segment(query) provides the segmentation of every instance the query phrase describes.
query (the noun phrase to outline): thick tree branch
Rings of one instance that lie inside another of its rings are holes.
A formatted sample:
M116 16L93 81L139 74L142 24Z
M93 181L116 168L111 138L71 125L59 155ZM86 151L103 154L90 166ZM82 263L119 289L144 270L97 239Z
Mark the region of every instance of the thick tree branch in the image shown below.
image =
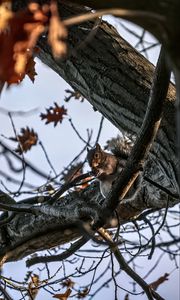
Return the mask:
M159 128L161 121L163 109L163 105L165 100L168 89L170 77L170 71L167 65L165 54L163 48L160 54L153 81L152 90L143 123L141 129L126 165L125 169L118 180L113 186L112 190L109 195L103 203L103 207L110 211L110 214L115 210L119 202L120 197L122 200L138 175L140 170L145 163L145 159L147 155Z

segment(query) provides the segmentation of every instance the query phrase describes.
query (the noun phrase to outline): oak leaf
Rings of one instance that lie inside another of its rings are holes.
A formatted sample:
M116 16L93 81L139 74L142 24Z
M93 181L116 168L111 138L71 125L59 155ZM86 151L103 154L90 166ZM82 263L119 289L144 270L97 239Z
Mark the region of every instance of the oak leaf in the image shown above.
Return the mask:
M53 108L52 106L47 109L46 108L46 112L48 113L44 114L42 112L40 116L42 120L46 119L46 120L45 124L52 123L54 123L54 127L56 126L59 121L61 124L65 114L66 116L67 114L67 109L64 108L64 106L60 106L55 102Z
M13 140L17 142L19 142L19 144L16 150L15 151L20 154L21 154L30 150L32 146L36 145L38 140L38 134L33 131L35 130L31 129L30 131L29 127L25 127L27 128L21 128L21 135L17 135L17 137L15 138L11 138L11 140Z
M53 295L53 298L56 298L60 300L67 300L70 295L72 291L70 288L68 288L65 293L57 294Z

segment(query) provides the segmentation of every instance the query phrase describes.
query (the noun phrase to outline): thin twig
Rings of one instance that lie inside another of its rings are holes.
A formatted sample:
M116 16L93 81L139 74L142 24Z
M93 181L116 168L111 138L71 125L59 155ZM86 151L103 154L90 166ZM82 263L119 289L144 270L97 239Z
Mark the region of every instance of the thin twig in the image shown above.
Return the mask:
M40 144L41 148L45 155L47 161L49 165L53 172L54 172L55 176L57 176L57 174L50 160L46 150L42 142L40 140L39 142L39 146Z
M36 174L46 179L51 179L51 177L47 174L41 170L39 169L28 161L26 160L24 160L24 162L26 166L27 167ZM16 159L22 162L22 157L21 157L17 154L7 145L2 141L0 139L0 144L4 149L6 151L13 155ZM58 181L57 183L59 183Z
M164 225L167 215L169 205L169 201L168 199L167 203L163 219L162 223L160 225L156 231L153 230L155 229L152 230L153 234L152 236L146 245L146 246L149 245L149 244L152 240L152 246L151 251L148 257L148 259L151 259L154 252L155 246L155 237L159 232L160 230ZM150 225L151 224L149 220L148 222L149 222L148 224ZM147 222L147 219L146 220Z
M21 189L23 186L25 180L26 168L25 160L23 152L23 149L21 143L19 139L19 135L18 137L15 126L13 119L11 115L11 113L8 113L13 129L17 142L18 140L19 145L22 155L22 167L23 175L21 183L17 191L13 193L18 195L20 193Z
M84 22L89 21L102 16L105 15L109 14L126 19L130 19L131 20L139 18L147 18L155 21L159 23L164 23L165 21L165 17L161 16L161 15L149 12L140 11L136 10L136 11L124 9L114 8L112 9L99 10L93 13L87 13L79 15L63 20L64 25L67 26L77 25Z
M104 117L105 116L102 116L100 121L98 133L96 138L95 145L98 143L101 133L103 127Z
M148 224L150 228L152 233L152 237L151 238L148 242L149 245L150 241L152 241L151 251L150 252L148 256L148 259L151 259L155 249L156 245L155 235L155 231L153 226L148 218L144 217L144 222Z
M90 31L83 41L82 41L78 44L71 50L70 51L70 57L71 55L76 56L77 52L78 49L78 51L84 47L89 43L92 41L95 36L100 24L101 24L101 22L102 18L100 16L100 18L98 17L95 21L93 25L92 29L90 29Z
M75 132L77 136L78 136L80 140L88 146L89 146L88 140L87 142L80 134L73 123L71 118L69 118L69 123L70 121L71 126Z

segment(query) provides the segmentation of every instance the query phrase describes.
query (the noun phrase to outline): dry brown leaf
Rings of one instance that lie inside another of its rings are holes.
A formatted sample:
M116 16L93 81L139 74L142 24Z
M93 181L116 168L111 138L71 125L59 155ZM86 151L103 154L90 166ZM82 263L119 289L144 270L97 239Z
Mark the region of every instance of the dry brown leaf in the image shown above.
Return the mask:
M39 276L35 274L34 273L32 277L31 275L31 280L28 285L28 289L32 300L33 299L34 300L37 295L37 294L39 290L38 288L40 284L39 277Z
M69 169L64 172L63 173L63 177L64 183L68 183L70 182L77 177L83 174L82 162L81 164L81 162L76 164L75 164L70 167Z
M83 290L78 292L77 298L80 299L84 298L88 295L89 291L89 290L90 289L86 288Z
M63 173L63 177L64 183L69 183L79 176L83 174L83 166L82 162L76 164L71 166L69 169L64 172ZM94 178L92 177L88 177L83 179L73 188L77 191L79 191L86 188L89 184L89 182L87 182Z
M169 273L165 273L164 275L160 277L155 281L148 285L154 290L156 290L159 286L160 285L169 279L168 276L169 278Z
M26 67L25 72L26 74L30 79L34 84L35 77L37 74L35 70L35 66L36 62L35 62L33 57L30 57L26 65Z
M59 15L56 1L52 0L50 6L51 16L49 26L48 41L51 46L53 55L56 58L64 56L67 52L67 46L65 42L64 41L67 37L67 30L63 23L61 21Z
M70 288L74 287L75 283L69 278L67 279L61 283L62 287L65 287Z
M54 127L56 126L59 121L61 124L65 114L66 116L67 114L67 109L64 108L64 106L59 106L55 101L54 106L54 107L51 106L50 108L46 109L46 114L41 113L41 115L40 116L42 120L46 119L46 120L45 124L52 123L54 123Z
M53 295L53 298L56 298L60 300L67 300L70 295L72 291L70 288L68 288L65 293L57 294Z
M4 1L0 1L0 31L7 29L9 20L10 20L13 14L11 10L11 1L5 0Z
M19 143L19 144L16 150L15 151L20 154L21 154L30 150L32 146L36 145L38 140L38 134L33 131L35 130L31 129L30 131L29 127L25 127L27 128L21 128L21 135L17 135L17 138L12 138L10 139Z
M44 31L47 24L48 24L49 18L47 15L47 10L44 6L40 7L37 3L30 3L27 9L15 13L11 12L11 16L9 18L5 28L0 33L0 42L1 46L0 51L0 82L7 82L9 85L13 83L17 83L21 82L24 77L26 73L26 68L28 63L31 58L33 53L33 49L35 46L40 34Z
M42 5L42 6L35 2L31 2L26 9L16 12L11 11L11 0L2 0L0 3L0 46L0 81L3 85L6 81L9 85L14 83L18 84L23 80L26 74L30 77L30 78L34 83L34 77L36 73L34 69L34 64L32 57L33 53L37 53L34 49L39 36L49 28L48 36L48 40L52 48L52 51L55 57L59 57L65 55L67 51L67 47L64 41L67 36L67 29L61 21L58 12L56 1L52 0L49 5L47 4Z

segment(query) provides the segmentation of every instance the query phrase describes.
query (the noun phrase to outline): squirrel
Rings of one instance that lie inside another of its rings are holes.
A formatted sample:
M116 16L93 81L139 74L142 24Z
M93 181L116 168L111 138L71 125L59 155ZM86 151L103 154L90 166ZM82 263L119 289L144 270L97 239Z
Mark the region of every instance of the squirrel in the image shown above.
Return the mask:
M87 160L94 176L99 180L100 184L100 191L103 197L106 198L112 187L114 180L119 177L122 171L125 167L126 162L131 150L133 144L128 138L124 137L120 137L116 137L106 143L109 145L105 149L111 149L111 153L102 150L101 146L97 143L94 148L90 149L87 148ZM139 175L130 189L124 198L134 198L139 190L140 182L140 175Z

